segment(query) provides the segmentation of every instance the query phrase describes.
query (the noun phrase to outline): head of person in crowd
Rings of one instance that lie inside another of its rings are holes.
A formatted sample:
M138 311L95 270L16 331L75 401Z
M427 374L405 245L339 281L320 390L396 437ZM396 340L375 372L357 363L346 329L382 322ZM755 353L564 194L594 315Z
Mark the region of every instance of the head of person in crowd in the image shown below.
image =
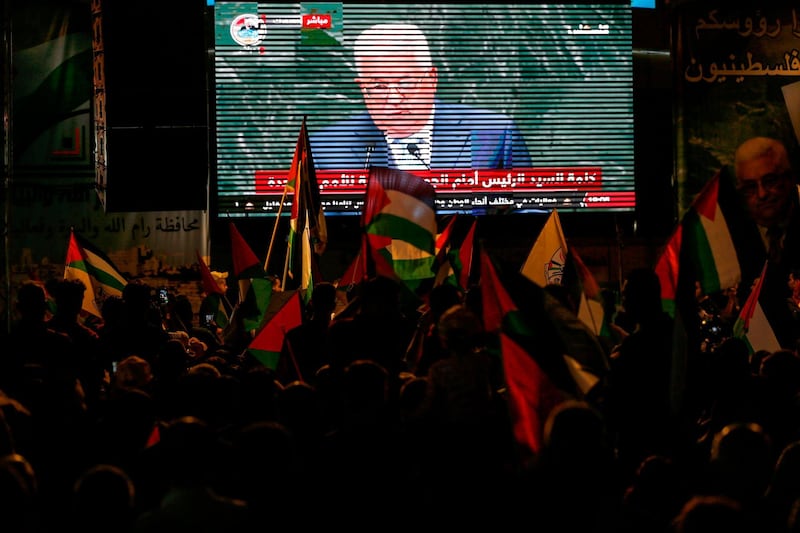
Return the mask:
M406 138L419 132L432 120L437 83L437 68L433 65L427 38L417 26L409 24L376 24L359 35L354 44L354 56L357 75L355 80L361 89L366 107L376 126L391 138Z
M794 204L793 197L797 197L796 180L785 145L776 139L765 137L753 137L740 144L735 153L735 172L737 189L747 210L754 221L760 226L771 227L782 224L787 220Z

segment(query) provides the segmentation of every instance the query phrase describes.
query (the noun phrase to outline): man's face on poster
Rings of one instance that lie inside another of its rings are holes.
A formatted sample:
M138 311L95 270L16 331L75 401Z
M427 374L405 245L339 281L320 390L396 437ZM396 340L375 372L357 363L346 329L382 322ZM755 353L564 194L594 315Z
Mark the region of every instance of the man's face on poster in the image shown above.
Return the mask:
M422 63L412 54L400 52L396 54L386 50L357 59L359 76L354 80L359 84L368 111L377 127L390 137L397 138L404 138L419 132L429 120L433 108L437 82L436 68L427 63Z
M770 157L761 157L740 164L737 170L737 187L750 214L757 224L768 227L784 222L788 214L790 204L791 194L797 194L793 173Z

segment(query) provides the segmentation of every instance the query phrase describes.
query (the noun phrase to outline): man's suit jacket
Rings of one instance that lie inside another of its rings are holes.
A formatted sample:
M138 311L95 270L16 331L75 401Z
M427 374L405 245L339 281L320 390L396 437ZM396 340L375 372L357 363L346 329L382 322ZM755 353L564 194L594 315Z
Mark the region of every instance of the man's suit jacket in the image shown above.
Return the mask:
M525 167L530 166L530 156L524 140L513 120L506 115L461 104L445 103L437 100L436 104L432 138L431 169L468 168L479 169ZM310 132L310 139L315 165L318 169L365 169L369 166L393 167L387 143L383 134L374 124L367 112L336 123L316 132Z
M791 195L792 207L791 213L784 226L783 250L779 259L769 261L760 294L759 302L772 327L781 346L785 348L793 348L800 332L800 325L789 311L788 302L791 292L788 286L788 276L790 271L800 268L800 197L797 190ZM746 212L742 204L737 204L738 211L732 210L725 215L736 249L742 272L742 279L737 292L741 305L749 294L754 280L761 275L762 269L768 256L768 251L760 235L758 227Z

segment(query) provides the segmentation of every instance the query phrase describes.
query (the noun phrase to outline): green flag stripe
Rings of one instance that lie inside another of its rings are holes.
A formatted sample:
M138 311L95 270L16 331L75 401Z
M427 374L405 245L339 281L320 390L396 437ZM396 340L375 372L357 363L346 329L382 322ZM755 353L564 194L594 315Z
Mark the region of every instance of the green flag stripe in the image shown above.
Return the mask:
M260 362L265 366L273 370L277 369L278 362L280 357L280 353L278 352L254 349L247 350Z
M684 245L694 252L694 256L695 268L698 274L698 279L705 293L709 294L721 290L720 281L708 237L699 219L699 215L694 210L687 213L684 225Z
M390 236L394 239L406 241L414 246L424 253L433 254L435 250L435 238L432 232L427 229L404 217L388 214L384 212L375 217L367 229L368 233L379 235L385 235Z
M88 261L87 272L94 277L103 285L121 293L127 282L117 271L113 265L109 264L106 260L90 251L85 249Z
M406 260L402 260L394 259L392 263L394 270L400 278L406 281L414 279L420 280L435 277L431 268L433 263L433 257L425 258Z

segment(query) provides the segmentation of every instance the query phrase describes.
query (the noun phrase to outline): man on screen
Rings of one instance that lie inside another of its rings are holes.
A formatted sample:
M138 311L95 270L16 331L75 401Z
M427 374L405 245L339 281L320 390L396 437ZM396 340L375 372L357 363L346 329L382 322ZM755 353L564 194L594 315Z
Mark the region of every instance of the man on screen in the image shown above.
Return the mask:
M366 108L366 112L329 126L310 137L317 167L323 169L365 169L371 165L412 170L463 168L506 168L530 166L530 157L524 140L513 120L504 114L437 99L437 68L433 65L427 39L417 26L409 24L378 24L367 29L357 38L354 47L354 57L357 76L354 80L360 87Z

